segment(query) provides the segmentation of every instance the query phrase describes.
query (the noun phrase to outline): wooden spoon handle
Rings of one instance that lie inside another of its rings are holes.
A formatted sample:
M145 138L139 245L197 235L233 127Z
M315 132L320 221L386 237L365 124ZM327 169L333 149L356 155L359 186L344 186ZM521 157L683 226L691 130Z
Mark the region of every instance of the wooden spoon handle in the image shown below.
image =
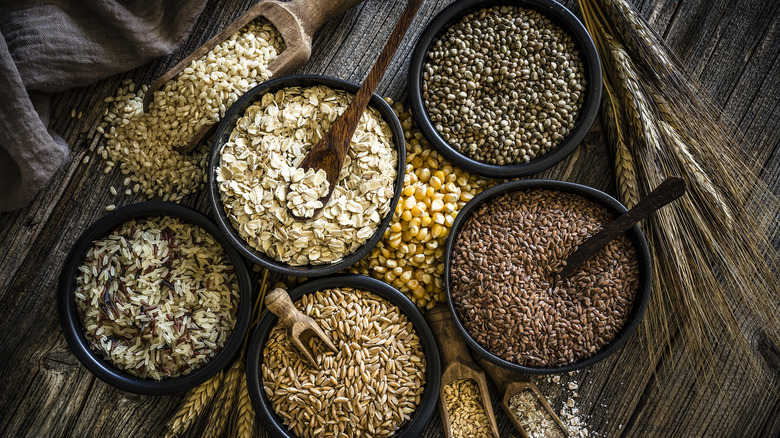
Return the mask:
M288 327L291 327L300 312L297 309L286 291L280 288L274 288L266 297L266 307L281 320L284 325Z
M410 26L420 5L423 0L409 0L407 5L387 42L370 72L353 99L343 113L350 116L345 118L344 123L335 123L326 135L333 139L346 138L351 139L363 112L370 100L393 56ZM348 153L350 141L343 142L330 142L337 146L337 153L341 159Z
M606 225L602 230L579 246L576 251L566 258L566 264L561 270L559 274L560 279L564 279L583 263L611 241L618 237L638 222L660 208L683 195L686 189L685 181L678 177L670 177L665 180L631 209Z
M348 9L362 2L364 0L291 0L286 5L289 11L298 18L303 29L310 37L325 23Z
M446 369L448 365L455 363L467 365L471 368L475 369L477 368L465 343L457 329L447 306L445 305L439 305L428 311L426 315L430 326L438 342L442 365L442 369Z

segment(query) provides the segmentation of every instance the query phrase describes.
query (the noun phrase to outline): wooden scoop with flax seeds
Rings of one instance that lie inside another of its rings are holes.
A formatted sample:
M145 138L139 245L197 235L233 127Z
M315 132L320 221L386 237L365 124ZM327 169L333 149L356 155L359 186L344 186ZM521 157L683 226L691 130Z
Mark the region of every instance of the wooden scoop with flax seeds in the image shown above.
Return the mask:
M194 61L202 57L242 28L259 17L264 17L280 32L285 44L285 49L268 65L273 78L290 73L307 62L311 54L313 34L327 21L363 0L265 0L253 6L237 19L228 25L214 37L160 77L150 85L144 97L143 108L146 113L154 97L154 92L160 90L166 82L174 78ZM204 125L197 131L187 145L176 149L180 152L190 152L205 139L214 133L217 123Z
M320 339L326 347L334 352L338 351L331 339L313 319L297 309L286 291L280 288L276 288L269 293L266 298L266 308L277 316L287 329L287 336L289 341L296 347L303 357L315 368L319 368L315 359L316 353L311 349L309 341L312 337L316 337Z
M446 305L439 305L428 311L426 317L437 340L442 364L442 375L440 393L439 407L446 438L453 438L452 424L449 412L446 407L446 401L445 390L448 384L459 380L468 379L474 380L478 387L483 407L487 416L489 427L494 437L499 438L499 434L488 390L485 374L473 360L464 341L454 324L453 317Z

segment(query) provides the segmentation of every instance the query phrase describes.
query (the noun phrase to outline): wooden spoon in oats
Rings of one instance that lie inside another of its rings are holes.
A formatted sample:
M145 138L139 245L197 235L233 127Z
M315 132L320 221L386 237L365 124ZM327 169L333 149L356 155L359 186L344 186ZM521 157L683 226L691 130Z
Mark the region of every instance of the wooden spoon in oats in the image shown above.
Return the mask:
M306 172L302 180L292 184L289 189L294 193L293 198L303 199L309 196L308 192L315 191L318 195L320 207L311 209L287 205L290 215L299 220L311 220L320 214L323 208L328 202L338 181L350 144L358 123L393 56L409 27L422 0L409 0L394 30L366 79L346 109L336 120L328 131L309 152L297 168Z

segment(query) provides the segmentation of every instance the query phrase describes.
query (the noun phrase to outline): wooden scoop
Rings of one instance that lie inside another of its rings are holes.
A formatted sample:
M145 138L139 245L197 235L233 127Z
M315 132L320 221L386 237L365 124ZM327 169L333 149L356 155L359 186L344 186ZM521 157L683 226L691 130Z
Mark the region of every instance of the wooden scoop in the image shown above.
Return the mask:
M529 438L535 430L526 430L512 411L509 406L513 397L527 391L531 391L535 398L543 408L542 414L546 413L548 417L552 420L555 426L562 437L568 437L569 434L567 429L535 384L527 378L518 374L500 367L482 358L476 358L478 365L487 372L490 377L499 389L499 396L501 400L501 407L510 419L512 423L519 432L523 438Z
M449 383L464 379L473 379L477 384L483 405L493 434L496 438L500 436L498 430L491 401L489 395L485 374L473 360L463 339L455 326L448 308L444 305L439 305L427 312L426 317L437 340L443 370L440 390L439 409L446 437L452 438L451 422L446 407L445 389Z
M143 110L148 113L149 105L153 100L154 93L163 87L165 83L179 74L195 60L199 59L249 23L261 16L267 19L280 33L287 47L268 65L273 78L290 73L307 62L311 54L313 34L327 21L363 0L265 0L253 6L206 43L160 77L150 85L144 97ZM181 152L189 152L215 131L217 123L202 126L186 146L176 149Z
M280 319L287 329L288 340L295 346L306 360L315 368L319 368L314 357L316 353L312 351L309 345L309 340L314 336L318 337L328 348L335 352L339 351L328 336L311 317L300 312L295 306L286 291L280 288L276 288L269 293L266 298L266 307Z
M599 232L584 242L570 255L566 259L558 275L560 281L564 279L583 263L611 241L617 238L634 225L652 213L683 195L687 189L684 180L678 177L671 177L666 179L631 209L624 213L608 224Z
M422 0L408 0L407 5L390 37L364 82L346 109L336 120L328 131L308 153L298 167L304 170L313 169L315 173L320 169L325 170L329 187L326 196L320 198L323 207L316 209L311 217L298 217L290 211L291 215L299 220L310 220L317 216L328 202L336 185L355 130L360 119L394 54L408 29Z

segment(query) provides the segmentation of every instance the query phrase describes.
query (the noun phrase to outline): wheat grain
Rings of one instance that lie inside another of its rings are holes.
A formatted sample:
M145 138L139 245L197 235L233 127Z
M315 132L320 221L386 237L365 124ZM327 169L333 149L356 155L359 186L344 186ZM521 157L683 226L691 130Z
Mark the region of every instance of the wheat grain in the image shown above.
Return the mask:
M236 431L239 438L249 438L252 436L254 429L254 425L255 413L249 397L248 388L246 378L241 378L238 399L238 414Z
M168 423L165 438L171 438L179 436L188 429L199 414L206 409L213 399L222 380L223 372L221 371L217 375L190 391L183 401L173 418Z
M606 95L602 103L603 119L606 133L615 157L615 169L617 184L621 200L628 208L632 208L638 203L640 196L635 166L629 142L626 138L623 123L624 117L616 101L615 93L610 84L605 79L604 84Z

